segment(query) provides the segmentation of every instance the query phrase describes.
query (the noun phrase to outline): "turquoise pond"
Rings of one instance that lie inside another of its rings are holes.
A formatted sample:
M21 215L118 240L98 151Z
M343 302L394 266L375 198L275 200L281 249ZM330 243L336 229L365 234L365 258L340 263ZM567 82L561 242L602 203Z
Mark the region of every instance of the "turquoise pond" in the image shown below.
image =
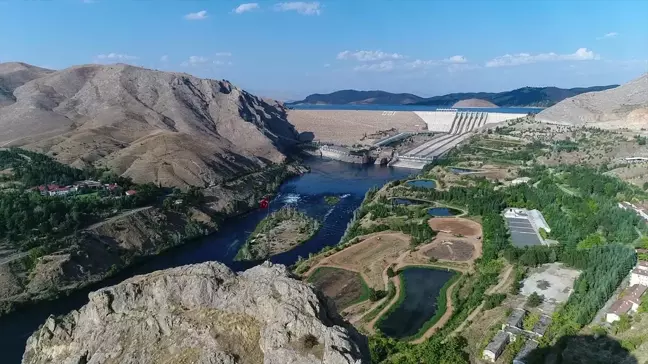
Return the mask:
M435 315L438 309L438 300L442 287L457 273L442 269L415 267L403 269L401 276L403 285L404 299L398 306L385 317L379 321L378 327L385 335L396 338L405 338L416 334L423 326L428 321Z
M428 214L432 216L454 216L459 215L463 212L461 211L456 209L445 207L436 207L428 209Z
M416 180L408 181L407 184L414 187L427 188L435 188L437 183L433 180L426 180L420 179L422 180Z

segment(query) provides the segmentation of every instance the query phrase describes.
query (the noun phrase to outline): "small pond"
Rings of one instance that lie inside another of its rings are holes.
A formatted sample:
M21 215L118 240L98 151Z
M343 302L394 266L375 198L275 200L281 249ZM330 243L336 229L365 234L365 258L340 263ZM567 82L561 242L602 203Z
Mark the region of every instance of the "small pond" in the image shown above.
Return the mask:
M451 278L456 272L439 269L416 267L404 269L401 275L403 285L404 299L388 316L380 320L379 324L379 328L385 335L396 338L405 338L416 334L423 326L428 321L436 314L438 307L437 301L442 288Z
M459 168L453 167L449 169L454 173L457 174L464 174L480 172L482 171L474 169Z
M454 216L459 215L463 212L457 209L445 207L435 207L428 210L428 214L432 216Z
M432 188L432 189L436 187L436 182L433 180L427 180L422 179L418 180L412 180L407 182L407 184L414 187L427 188Z

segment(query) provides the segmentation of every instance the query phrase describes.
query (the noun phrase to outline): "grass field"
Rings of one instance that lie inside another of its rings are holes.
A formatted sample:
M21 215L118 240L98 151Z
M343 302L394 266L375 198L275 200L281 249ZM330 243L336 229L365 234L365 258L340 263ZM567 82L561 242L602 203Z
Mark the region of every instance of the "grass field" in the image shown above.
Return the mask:
M308 277L308 282L313 284L327 296L333 299L338 309L338 311L355 304L369 299L369 288L360 274L347 270L329 267L319 267Z

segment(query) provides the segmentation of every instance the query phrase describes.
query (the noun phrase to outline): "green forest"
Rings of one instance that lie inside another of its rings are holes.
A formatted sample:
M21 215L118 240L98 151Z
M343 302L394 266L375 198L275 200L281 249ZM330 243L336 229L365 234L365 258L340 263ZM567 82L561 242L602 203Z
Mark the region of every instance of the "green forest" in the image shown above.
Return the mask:
M136 185L128 179L116 176L112 173L95 169L81 170L64 165L44 155L19 149L0 151L0 169L12 168L12 179L23 183L23 188L3 190L0 194L0 241L5 240L16 249L25 251L35 247L50 243L57 238L70 234L86 226L112 215L117 211L146 205L152 203L162 194L162 190L153 184ZM111 193L107 191L84 195L61 197L44 196L37 192L33 192L24 188L47 183L57 183L63 185L87 178L100 178L103 183L117 183L123 188L115 193L121 194L122 189L132 188L137 191L137 195L120 198L110 198Z
M462 278L459 282L460 288L454 291L455 313L446 326L422 345L411 345L380 335L370 338L372 360L377 363L468 363L467 355L463 350L462 338L451 338L442 343L448 333L463 321L471 311L483 301L486 289L497 282L501 257L525 267L558 261L583 271L575 283L575 291L564 305L554 314L553 321L542 345L549 345L565 335L573 334L590 322L637 260L633 248L639 237L638 232L648 232L645 222L633 212L618 208L618 201L646 198L643 191L620 180L599 173L596 169L578 166L563 166L551 169L538 166L525 171L524 175L532 178L531 183L495 190L489 183L479 183L473 187L451 187L445 191L429 189L411 189L410 197L432 201L439 201L455 206L462 206L468 209L470 215L483 217L483 256L477 263L477 273ZM507 227L501 213L507 206L541 210L551 228L548 238L560 242L552 247L541 246L523 249L513 247L509 239ZM558 185L566 185L579 194L571 195L560 189ZM501 297L488 297L489 307L501 302ZM462 286L471 292L461 298L457 292L465 291ZM442 159L438 164L448 164ZM593 234L602 238L593 239Z

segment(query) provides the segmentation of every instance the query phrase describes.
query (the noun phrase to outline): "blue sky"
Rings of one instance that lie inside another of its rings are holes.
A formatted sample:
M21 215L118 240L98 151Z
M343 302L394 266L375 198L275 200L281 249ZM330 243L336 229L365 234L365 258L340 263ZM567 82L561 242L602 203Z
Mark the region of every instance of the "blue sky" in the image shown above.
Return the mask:
M347 0L289 2L271 1L245 2L222 0L0 0L0 61L20 61L56 69L84 63L129 63L155 69L186 72L202 77L227 79L248 90L270 97L295 99L314 92L328 92L340 89L381 89L394 92L412 92L425 96L464 91L499 91L526 86L548 86L570 87L623 83L648 71L648 1L549 0L533 1Z

